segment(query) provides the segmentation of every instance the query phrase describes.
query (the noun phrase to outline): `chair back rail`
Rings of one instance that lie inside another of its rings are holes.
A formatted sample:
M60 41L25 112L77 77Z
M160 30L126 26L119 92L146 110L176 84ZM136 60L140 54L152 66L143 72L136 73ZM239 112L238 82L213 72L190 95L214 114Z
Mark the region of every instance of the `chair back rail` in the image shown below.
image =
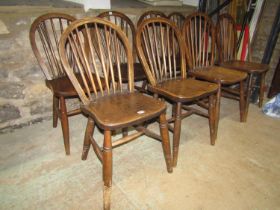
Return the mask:
M178 12L173 12L169 14L168 17L168 18L174 22L180 30L182 29L184 22L186 18L185 17L182 13Z
M158 17L167 18L167 17L163 12L159 11L151 10L152 11L147 11L142 14L139 18L137 23L137 27L138 26L146 19Z
M173 79L179 77L185 78L186 77L184 53L183 42L181 38L181 34L174 22L164 18L151 18L143 21L138 28L136 38L137 48L138 54L150 83L151 85L155 85L166 80ZM180 67L180 73L177 72L178 66ZM179 62L179 65L176 63Z
M183 38L186 45L186 50L188 55L190 56L188 64L191 70L192 69L211 66L214 64L215 46L215 31L214 26L210 18L204 13L197 12L192 14L187 17L183 27Z
M64 30L68 27L70 23L77 19L69 15L61 13L49 13L39 17L33 22L31 26L29 35L32 49L37 60L47 80L52 80L52 79L61 77L65 75L59 56L58 49L59 40Z
M131 48L128 40L122 29L109 21L99 18L85 18L70 25L62 35L59 46L59 50L63 65L70 79L84 104L88 104L98 98L108 95L115 94L119 92L132 92L134 84L133 77L133 58ZM128 84L123 84L120 65L121 63L121 57L125 55L127 58ZM71 59L70 54L73 54L75 62L75 68L71 67ZM78 70L81 77L80 81L77 78L77 74L75 74L74 69ZM118 75L118 79L116 79L115 71ZM94 74L96 79L92 79ZM101 82L104 81L105 85Z

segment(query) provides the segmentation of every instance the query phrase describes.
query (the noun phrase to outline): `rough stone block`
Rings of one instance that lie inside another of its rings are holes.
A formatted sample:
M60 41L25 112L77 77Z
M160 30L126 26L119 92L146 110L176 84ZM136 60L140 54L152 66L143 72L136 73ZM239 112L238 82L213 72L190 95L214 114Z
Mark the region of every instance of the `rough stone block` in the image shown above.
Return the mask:
M11 120L17 119L21 117L19 109L13 105L9 104L3 104L5 105L0 105L0 123L7 122Z
M24 98L24 94L23 92L24 88L25 88L23 84L21 84L13 82L2 82L4 83L0 83L0 97L2 97L8 99L22 99Z

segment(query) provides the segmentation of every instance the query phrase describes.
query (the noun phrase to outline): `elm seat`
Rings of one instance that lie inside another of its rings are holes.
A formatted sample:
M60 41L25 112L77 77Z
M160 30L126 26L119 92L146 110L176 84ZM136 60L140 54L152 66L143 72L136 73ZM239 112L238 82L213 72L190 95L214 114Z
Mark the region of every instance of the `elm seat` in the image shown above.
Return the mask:
M234 20L230 14L225 13L219 16L217 23L216 29L217 37L217 43L219 54L219 65L230 69L234 69L248 73L246 96L246 107L248 107L250 102L250 97L252 93L253 79L254 75L260 76L259 101L259 107L261 107L263 103L265 84L265 77L266 73L269 69L269 66L266 64L256 63L251 61L251 53L250 40L248 46L248 55L249 61L245 61L237 60L237 36L236 25Z

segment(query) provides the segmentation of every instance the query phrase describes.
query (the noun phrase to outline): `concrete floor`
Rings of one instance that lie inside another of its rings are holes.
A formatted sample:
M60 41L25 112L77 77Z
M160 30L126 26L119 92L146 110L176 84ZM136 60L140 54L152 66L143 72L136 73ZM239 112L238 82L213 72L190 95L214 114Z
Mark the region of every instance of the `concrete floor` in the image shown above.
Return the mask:
M183 121L178 165L172 174L167 174L161 146L158 142L144 137L123 146L115 149L113 155L113 176L112 209L129 210L166 210L205 209L221 210L228 209L237 210L244 209L280 209L280 120L266 117L257 106L251 104L247 123L239 123L238 103L223 98L218 138L215 146L210 146L208 124L206 119L196 116L192 116ZM0 152L0 209L53 209L57 210L88 209L102 209L102 175L101 165L92 150L87 161L80 161L86 118L80 115L70 118L71 134L71 156L65 156L60 126L53 130L51 121L47 121L16 130L12 133L2 134L0 138L1 145ZM152 127L157 129L158 125L153 123Z

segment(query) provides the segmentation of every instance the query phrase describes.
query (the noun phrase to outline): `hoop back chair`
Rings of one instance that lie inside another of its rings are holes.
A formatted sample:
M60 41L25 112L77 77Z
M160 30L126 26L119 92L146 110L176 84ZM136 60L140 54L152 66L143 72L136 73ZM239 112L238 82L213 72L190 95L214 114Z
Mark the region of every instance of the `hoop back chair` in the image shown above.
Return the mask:
M180 30L182 29L185 19L185 17L182 13L178 12L173 12L168 15L168 19L172 20L177 26Z
M137 56L135 46L135 38L136 32L135 27L133 23L128 16L120 12L114 11L109 11L99 14L97 17L103 18L108 20L119 26L126 35L132 44L134 67L134 81L139 82L137 81L142 81L142 86L140 87L135 85L135 89L139 90L141 92L147 92L145 91L146 83L146 76L143 69L141 64L137 61ZM124 55L123 61L121 65L122 70L121 73L122 74L126 73L128 71L124 68L126 67L126 62L125 57ZM123 75L122 77L127 83L128 79L128 75Z
M253 79L253 75L259 75L261 78L259 94L259 102L258 104L260 108L263 103L265 83L265 75L269 68L267 64L256 63L251 61L251 54L250 41L248 47L248 55L249 61L242 61L237 59L237 38L236 25L234 19L228 14L221 14L219 17L216 28L217 34L217 44L219 55L219 65L228 68L239 70L248 73L247 85L246 98L246 106L249 106L251 93L252 93Z
M58 52L58 46L59 40L63 32L68 26L72 22L76 19L70 15L59 13L48 13L37 18L32 24L30 30L29 36L32 49L35 56L46 78L46 84L48 88L52 90L53 96L53 127L57 127L58 118L60 118L62 127L65 150L67 155L70 155L69 128L68 117L80 113L80 109L70 110L72 111L67 111L66 102L64 101L68 98L79 97L67 76L63 68Z
M132 50L128 40L124 33L120 28L109 21L99 18L87 18L75 22L69 26L62 36L59 46L59 50L62 60L63 65L82 102L81 108L88 118L87 127L85 133L83 154L81 159L85 160L91 145L103 166L104 196L104 209L110 209L110 199L112 180L112 149L130 141L144 134L161 140L167 168L168 172L172 172L172 163L167 122L165 116L166 106L163 102L136 92L134 92L133 57ZM125 128L130 126L134 127L137 131L112 142L112 131ZM148 121L159 117L161 137L150 131L143 124ZM99 146L93 137L95 125L104 131L104 136L103 147ZM121 73L120 58L121 55L126 56L127 60L126 66L128 78L128 83L124 83ZM73 55L78 69L83 79L79 81L70 65L72 57L68 57L70 51ZM105 81L105 88L101 89L101 76ZM118 80L115 75L114 66L117 66ZM96 74L96 81L91 78L92 74ZM94 91L92 94L89 90L91 86ZM95 90L100 88L99 93ZM89 49L89 54L86 53Z
M164 13L160 11L150 10L151 11L147 11L142 14L139 18L137 22L137 26L139 26L145 19L154 18L158 17L167 18L167 17Z
M247 74L243 72L227 69L222 67L214 66L215 52L215 29L213 24L210 18L204 13L197 12L192 14L187 17L183 27L183 35L185 46L189 56L189 62L188 64L189 68L188 72L192 77L203 80L219 84L217 112L219 117L221 91L223 90L223 96L240 101L239 102L240 112L240 121L245 122L247 118L247 114L244 98L244 84L247 78ZM239 83L239 88L234 90L231 86Z
M169 124L169 128L173 133L173 166L177 165L181 127L181 120L186 117L192 114L198 114L203 116L209 118L210 136L211 144L214 145L217 135L217 128L215 120L216 115L215 110L216 94L219 87L215 84L186 78L185 52L183 47L183 43L180 31L172 21L162 18L152 18L143 21L138 28L136 38L136 43L139 57L143 65L149 81L148 90L154 93L155 97L161 96L171 102L175 111L168 121L170 123L174 123L174 128ZM182 113L182 105L198 104L209 112L205 113L200 110L193 108L189 106L188 112ZM176 64L176 56L179 56L179 64ZM177 70L180 65L180 70L179 75Z

